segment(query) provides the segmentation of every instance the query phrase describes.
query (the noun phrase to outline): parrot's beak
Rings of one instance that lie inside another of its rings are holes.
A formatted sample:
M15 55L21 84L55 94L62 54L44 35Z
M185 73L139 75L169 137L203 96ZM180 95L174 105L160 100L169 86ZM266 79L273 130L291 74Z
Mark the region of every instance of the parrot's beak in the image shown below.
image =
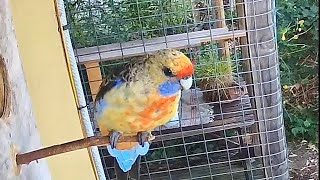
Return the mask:
M192 76L189 76L180 80L180 85L181 85L183 90L187 90L191 88L193 81Z

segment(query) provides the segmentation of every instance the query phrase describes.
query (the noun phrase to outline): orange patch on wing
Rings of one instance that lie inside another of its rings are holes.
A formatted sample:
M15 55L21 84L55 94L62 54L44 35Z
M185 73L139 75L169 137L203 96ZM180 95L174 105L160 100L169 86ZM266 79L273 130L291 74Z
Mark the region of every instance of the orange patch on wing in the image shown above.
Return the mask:
M150 121L154 113L160 108L161 109L165 109L170 107L167 106L171 106L171 103L174 102L177 97L175 96L171 97L167 97L159 99L150 103L150 106L145 109L145 110L140 113L139 113L143 118L144 120L142 121ZM148 119L145 119L146 118Z
M156 117L156 121L160 121L166 116L167 116L170 110L169 108L167 109L166 109L160 112L162 113L160 114Z
M143 127L146 127L150 126L151 122L152 124L152 119L148 117L145 117L141 118L141 123Z
M164 97L158 98L160 97L154 98L149 98L152 99L157 99L155 100L150 102L148 107L143 111L140 113L139 114L140 118L139 118L141 123L140 126L144 129L148 129L153 128L159 124L159 122L167 120L168 119L162 119L166 117L171 109L172 103L176 101L177 96L172 96L174 97ZM154 116L158 110L160 110L160 114L158 114L155 118Z

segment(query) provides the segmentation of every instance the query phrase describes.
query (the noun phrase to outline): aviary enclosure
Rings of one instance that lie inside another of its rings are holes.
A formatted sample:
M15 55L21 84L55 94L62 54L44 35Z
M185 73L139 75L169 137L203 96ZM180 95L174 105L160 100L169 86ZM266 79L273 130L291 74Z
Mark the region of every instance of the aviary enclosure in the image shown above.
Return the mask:
M283 122L275 30L275 11L274 0L64 0L68 24L63 27L69 30L82 81L87 103L91 107L102 78L108 75L109 70L122 64L142 58L148 53L167 48L179 49L191 58L196 68L193 88L182 95L179 112L176 117L164 126L154 131L156 138L149 153L143 159L141 165L142 175L141 179L170 179L174 180L183 179L288 179L288 170L286 144ZM99 148L105 174L107 179L116 179L112 161L105 148Z

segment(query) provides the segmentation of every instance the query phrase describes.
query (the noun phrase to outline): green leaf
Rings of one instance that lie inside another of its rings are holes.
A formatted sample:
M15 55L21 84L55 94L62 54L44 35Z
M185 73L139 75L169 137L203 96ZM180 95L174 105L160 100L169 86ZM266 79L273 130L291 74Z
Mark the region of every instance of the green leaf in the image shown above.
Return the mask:
M310 121L306 120L305 122L304 120L304 125L305 127L309 127L311 125Z
M314 5L313 6L312 5L310 9L314 14L314 15L318 14L319 10L319 7Z
M300 134L299 128L292 128L291 131L294 136L298 136L296 135Z

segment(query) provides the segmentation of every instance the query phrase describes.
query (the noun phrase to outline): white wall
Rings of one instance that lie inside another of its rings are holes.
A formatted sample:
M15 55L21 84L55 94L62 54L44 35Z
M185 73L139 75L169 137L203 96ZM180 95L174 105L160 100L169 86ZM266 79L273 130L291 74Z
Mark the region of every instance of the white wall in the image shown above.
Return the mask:
M50 180L51 178L48 166L45 160L41 160L37 163L33 162L28 165L23 165L18 176L15 175L14 162L14 157L11 152L12 148L12 145L16 146L20 152L26 152L37 149L41 146L40 139L35 119L33 114L31 101L24 76L16 40L12 23L12 19L8 0L0 0L0 54L4 59L4 63L8 73L8 77L9 97L8 101L9 105L7 114L0 118L0 180L13 180L17 179L24 180Z

